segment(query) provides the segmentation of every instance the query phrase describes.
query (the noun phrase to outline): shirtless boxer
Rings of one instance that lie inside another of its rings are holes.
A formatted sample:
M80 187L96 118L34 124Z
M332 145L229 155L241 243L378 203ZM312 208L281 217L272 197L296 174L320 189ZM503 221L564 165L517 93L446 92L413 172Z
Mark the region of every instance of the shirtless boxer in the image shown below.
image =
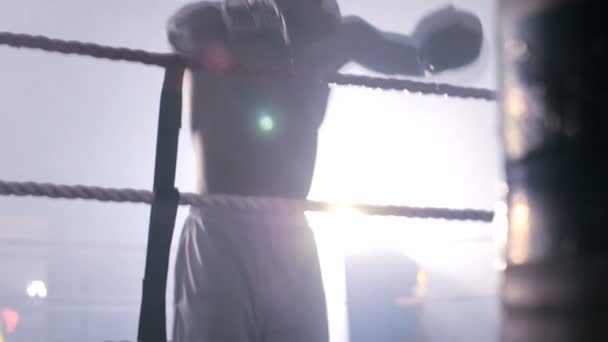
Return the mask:
M261 78L218 73L237 63L287 68L337 70L351 61L381 73L419 76L467 65L479 56L483 36L480 21L473 15L450 7L434 13L422 20L411 37L379 31L361 18L341 16L336 0L225 0L225 2L199 2L182 7L168 22L168 39L175 52L200 60L206 68L190 71L186 79L188 104L201 193L283 197L305 199L310 187L316 158L318 129L325 115L330 89L326 84L307 80ZM238 342L243 341L328 342L326 306L318 258L313 235L307 224L303 213L293 214L248 210L193 208L181 236L176 264L174 342Z

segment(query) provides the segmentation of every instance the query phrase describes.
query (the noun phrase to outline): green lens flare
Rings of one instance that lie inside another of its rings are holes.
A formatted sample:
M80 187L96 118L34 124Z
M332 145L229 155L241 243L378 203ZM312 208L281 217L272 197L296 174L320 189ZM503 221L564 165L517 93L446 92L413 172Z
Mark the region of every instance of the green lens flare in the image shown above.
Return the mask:
M264 132L272 132L275 126L274 120L271 116L267 114L262 114L258 121L259 128Z

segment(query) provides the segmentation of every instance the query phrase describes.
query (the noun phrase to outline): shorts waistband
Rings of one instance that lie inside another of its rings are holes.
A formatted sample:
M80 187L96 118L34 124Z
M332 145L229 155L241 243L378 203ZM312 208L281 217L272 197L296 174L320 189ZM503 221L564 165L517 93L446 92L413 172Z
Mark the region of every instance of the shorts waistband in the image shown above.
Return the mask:
M238 223L261 223L271 225L283 224L296 225L307 224L304 212L290 211L289 212L269 209L248 209L226 208L190 207L190 215L194 217L200 218L204 221L210 222L211 221L227 223L231 222Z

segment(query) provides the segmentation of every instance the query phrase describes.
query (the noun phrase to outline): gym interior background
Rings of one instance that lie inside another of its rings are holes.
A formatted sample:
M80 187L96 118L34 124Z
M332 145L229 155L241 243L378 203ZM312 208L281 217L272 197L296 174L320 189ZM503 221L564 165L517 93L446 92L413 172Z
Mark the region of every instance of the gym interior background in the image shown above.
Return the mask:
M331 342L354 341L365 334L393 331L397 334L424 335L427 341L492 341L497 340L499 303L496 286L501 266L495 237L502 231L500 215L494 225L367 217L339 210L332 214L309 215L318 240L328 300ZM23 198L0 198L0 325L4 341L100 342L136 339L149 210L148 206ZM151 189L158 105L163 69L27 50L0 48L0 101L3 110L0 120L1 179ZM335 88L320 136L320 150L310 199L441 207L500 208L502 161L496 103L353 88ZM11 31L157 51L168 51L164 29L167 17L186 2L182 0L114 0L100 1L58 0L50 2L35 0L9 0L0 3L0 31ZM483 20L486 44L480 60L471 66L426 80L496 89L495 8L494 0L461 0L455 1L341 0L342 14L356 14L387 30L409 33L421 16L438 7L452 4L471 10ZM194 191L194 167L188 129L181 130L177 185L183 191ZM169 332L171 328L172 277L170 273L167 297ZM359 308L375 305L382 314L371 317ZM356 65L347 65L343 72L371 74ZM188 210L179 210L176 238Z

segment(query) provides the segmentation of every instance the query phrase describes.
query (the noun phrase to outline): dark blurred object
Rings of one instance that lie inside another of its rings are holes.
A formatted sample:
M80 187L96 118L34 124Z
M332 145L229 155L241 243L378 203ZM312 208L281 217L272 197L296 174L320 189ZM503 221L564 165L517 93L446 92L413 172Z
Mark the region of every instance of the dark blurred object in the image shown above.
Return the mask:
M439 72L464 66L474 61L479 57L483 40L483 28L480 19L475 15L451 6L435 11L423 18L418 24L414 33L414 37L420 44L420 54L421 62L429 72Z
M563 341L608 341L608 248L608 212L607 208L608 170L606 158L608 123L604 97L607 92L607 27L600 1L587 0L571 1L545 0L501 0L500 5L500 21L502 57L503 124L507 154L507 177L509 185L509 238L507 250L508 265L502 290L503 310L502 342Z
M416 279L418 269L414 261L403 255L380 250L367 253L351 255L346 257L346 274L347 300L349 324L349 336L351 342L363 342L416 341L421 332L420 317L420 307L415 305L401 306L399 300L405 298L412 298L415 294Z

